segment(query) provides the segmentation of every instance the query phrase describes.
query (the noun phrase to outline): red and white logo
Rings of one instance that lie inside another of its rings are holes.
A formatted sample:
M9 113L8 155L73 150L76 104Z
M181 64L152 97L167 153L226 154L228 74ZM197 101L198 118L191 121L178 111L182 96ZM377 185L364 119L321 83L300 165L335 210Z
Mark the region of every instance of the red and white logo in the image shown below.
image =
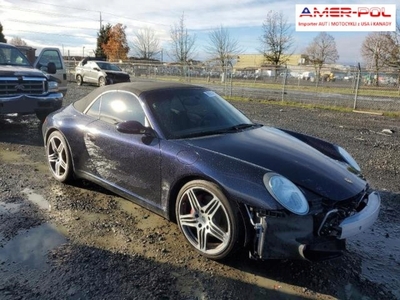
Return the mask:
M358 5L338 4L334 5L318 4L298 4L296 7L296 31L396 31L396 5L389 4L363 5L365 4Z

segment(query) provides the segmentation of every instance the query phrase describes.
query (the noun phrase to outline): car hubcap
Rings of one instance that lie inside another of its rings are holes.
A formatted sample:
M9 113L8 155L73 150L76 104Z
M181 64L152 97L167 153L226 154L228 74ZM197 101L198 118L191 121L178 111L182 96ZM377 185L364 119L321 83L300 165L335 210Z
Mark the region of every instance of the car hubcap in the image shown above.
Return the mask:
M64 145L60 139L56 137L52 137L49 144L48 151L48 160L51 168L54 174L58 177L62 177L67 171L68 164L67 157L67 153Z
M207 254L218 254L225 250L228 246L231 238L231 225L225 208L219 199L210 192L202 188L191 188L185 192L180 201L179 214L178 218L184 234L191 244L200 251Z

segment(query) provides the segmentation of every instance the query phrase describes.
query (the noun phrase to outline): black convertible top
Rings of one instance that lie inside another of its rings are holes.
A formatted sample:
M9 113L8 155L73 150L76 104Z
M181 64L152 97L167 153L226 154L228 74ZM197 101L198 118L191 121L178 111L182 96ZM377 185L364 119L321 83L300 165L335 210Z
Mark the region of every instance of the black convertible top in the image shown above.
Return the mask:
M119 90L130 92L134 94L138 97L143 93L150 91L161 90L185 89L186 88L202 88L194 85L179 83L164 82L148 81L138 81L136 82L119 83L117 84L109 85L97 88L84 97L77 101L73 103L74 107L79 111L83 112L93 100L103 93L109 91L121 91Z

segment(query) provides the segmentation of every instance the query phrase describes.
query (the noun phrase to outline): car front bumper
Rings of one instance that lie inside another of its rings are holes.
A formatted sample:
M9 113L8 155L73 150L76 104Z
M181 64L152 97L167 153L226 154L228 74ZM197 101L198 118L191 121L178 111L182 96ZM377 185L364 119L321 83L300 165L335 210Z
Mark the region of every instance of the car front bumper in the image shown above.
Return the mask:
M365 200L365 207L358 212L342 220L338 226L337 231L328 236L318 235L320 224L317 224L313 215L300 216L296 215L289 215L284 217L266 216L259 216L258 223L251 221L254 226L256 231L254 245L252 252L250 253L252 258L269 259L304 259L312 261L331 259L340 256L346 248L345 243L346 238L353 236L362 232L371 227L378 217L381 201L379 193L373 191ZM252 213L248 210L250 217Z
M63 94L61 93L51 93L46 95L20 95L4 97L0 97L0 114L9 114L13 113L24 114L31 114L44 111L45 112L49 112L54 111L58 109L62 106Z

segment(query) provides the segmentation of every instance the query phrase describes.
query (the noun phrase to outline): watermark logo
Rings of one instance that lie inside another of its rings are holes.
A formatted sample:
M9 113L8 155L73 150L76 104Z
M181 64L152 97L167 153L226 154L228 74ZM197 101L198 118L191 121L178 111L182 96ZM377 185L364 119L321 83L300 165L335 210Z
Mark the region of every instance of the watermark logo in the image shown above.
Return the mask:
M396 31L396 5L390 4L386 4L367 5L363 4L359 5L338 4L334 5L320 4L298 4L296 7L296 31L383 31Z

